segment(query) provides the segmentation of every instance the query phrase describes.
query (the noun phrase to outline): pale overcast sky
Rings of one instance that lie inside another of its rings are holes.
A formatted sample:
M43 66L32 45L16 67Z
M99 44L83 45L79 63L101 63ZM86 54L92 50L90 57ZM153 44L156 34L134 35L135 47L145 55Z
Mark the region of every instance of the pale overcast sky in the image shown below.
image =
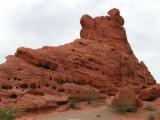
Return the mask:
M67 43L72 41L76 38L79 38L79 32L81 27L79 21L82 15L87 13L94 17L95 16L106 15L108 10L112 8L116 8L120 9L121 13L125 19L125 27L127 31L128 39L137 57L145 62L151 72L154 76L156 80L160 82L160 53L159 55L160 47L160 6L160 0L0 0L0 61L1 63L5 61L5 56L10 54L14 54L17 48L21 46L33 48L37 48L41 47L45 45L59 45Z

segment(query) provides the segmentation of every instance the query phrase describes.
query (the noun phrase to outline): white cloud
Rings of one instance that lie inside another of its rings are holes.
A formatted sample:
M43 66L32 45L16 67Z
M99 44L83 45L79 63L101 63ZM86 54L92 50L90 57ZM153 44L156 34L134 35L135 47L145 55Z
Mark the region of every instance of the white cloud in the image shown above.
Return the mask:
M16 48L22 46L36 48L41 47L45 45L57 45L66 43L72 41L79 36L80 27L79 20L82 15L87 13L93 16L103 15L107 14L108 10L115 7L120 9L122 14L126 20L125 26L127 30L128 39L137 57L145 62L156 79L160 82L160 76L159 71L157 66L160 66L160 62L158 60L160 59L160 55L158 52L160 49L159 35L160 29L160 18L159 14L160 10L160 0L134 0L130 1L122 0L105 0L101 1L93 0L57 0L59 1L48 0L0 0L0 61L4 61L4 57L10 54L14 54Z

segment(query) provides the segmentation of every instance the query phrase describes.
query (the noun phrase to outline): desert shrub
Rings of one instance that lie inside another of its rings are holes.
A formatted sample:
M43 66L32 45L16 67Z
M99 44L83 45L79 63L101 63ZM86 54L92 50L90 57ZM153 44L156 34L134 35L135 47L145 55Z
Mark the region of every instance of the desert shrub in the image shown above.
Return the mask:
M150 113L149 115L148 113L147 120L154 120L154 115Z
M79 104L79 100L75 98L70 98L68 103L70 106L70 107L74 108L78 108Z
M4 109L0 108L0 120L15 120L18 116L19 118L21 114L21 110L20 109L16 107L11 107L13 108L6 108Z
M98 101L99 99L99 97L98 96L94 94L89 93L87 94L86 94L85 98L88 103L95 102L93 101Z
M129 105L125 104L117 103L119 104L112 105L112 107L115 111L120 113L131 112L136 112L136 106L135 105L131 105L127 104Z
M136 112L137 108L136 104L135 104L130 101L131 99L130 100L129 96L125 96L121 98L122 99L112 101L111 106L115 111L120 113L131 112Z

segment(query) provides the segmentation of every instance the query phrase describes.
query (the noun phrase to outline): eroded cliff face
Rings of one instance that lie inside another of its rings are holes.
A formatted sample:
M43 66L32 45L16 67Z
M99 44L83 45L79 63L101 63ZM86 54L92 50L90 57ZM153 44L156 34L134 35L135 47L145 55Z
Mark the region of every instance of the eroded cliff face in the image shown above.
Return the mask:
M80 39L76 39L74 42L60 46L56 47L48 46L38 49L22 48L18 48L16 54L7 57L7 61L0 65L0 107L17 106L25 110L41 108L52 107L56 107L63 104L66 104L70 97L75 97L81 100L84 100L86 94L91 93L95 94L101 97L105 97L109 95L115 95L120 88L128 86L134 88L137 93L141 90L151 85L156 84L154 79L143 62L139 62L135 56L128 43L125 30L123 26L124 25L124 21L120 14L119 10L113 9L108 12L108 15L94 18L88 15L82 16L81 21L82 29L80 33L81 37Z

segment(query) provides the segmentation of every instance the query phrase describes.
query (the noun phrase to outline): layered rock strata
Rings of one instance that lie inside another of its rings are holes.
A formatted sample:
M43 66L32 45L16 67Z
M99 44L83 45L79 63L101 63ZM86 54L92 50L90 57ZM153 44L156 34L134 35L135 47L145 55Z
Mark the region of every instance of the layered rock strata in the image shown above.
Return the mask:
M84 100L86 94L90 93L102 97L110 96L111 95L115 95L120 88L125 87L132 87L137 93L141 90L156 83L154 79L143 62L139 62L135 56L129 44L127 39L126 32L123 26L124 25L124 21L118 9L111 9L106 16L101 16L93 18L88 15L83 15L80 21L82 28L80 34L81 38L77 39L71 43L59 46L58 47L48 46L38 49L22 48L18 48L15 55L11 55L7 57L7 61L0 65L0 107L17 106L25 110L34 109L39 109L49 107L56 107L67 103L70 97L74 97L80 100Z

